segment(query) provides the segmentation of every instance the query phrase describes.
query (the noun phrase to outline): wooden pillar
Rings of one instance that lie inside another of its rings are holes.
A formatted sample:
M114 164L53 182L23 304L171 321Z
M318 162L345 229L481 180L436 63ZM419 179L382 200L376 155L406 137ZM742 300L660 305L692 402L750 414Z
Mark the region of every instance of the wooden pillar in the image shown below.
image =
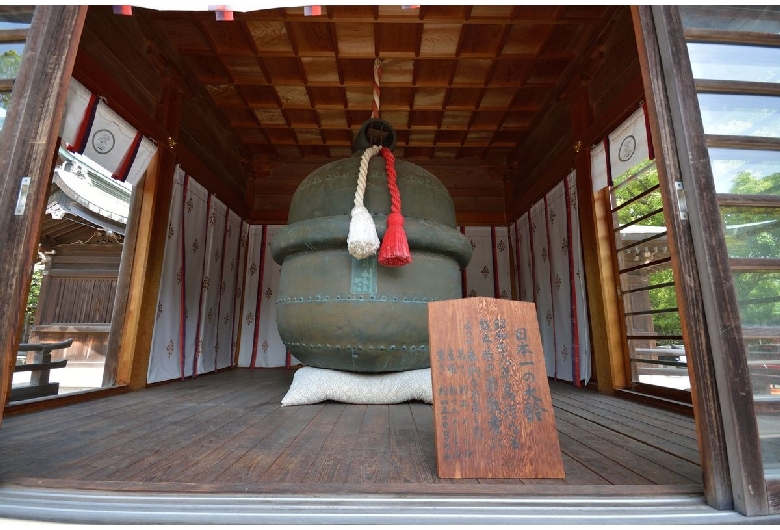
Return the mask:
M617 298L617 277L612 249L612 225L609 213L609 195L593 192L590 145L581 140L594 121L593 110L589 101L587 86L576 80L567 93L570 104L572 137L575 141L575 166L582 248L596 250L583 252L583 264L585 273L593 352L593 363L599 392L613 393L615 388L623 388L627 384L624 349L625 344Z
M179 132L181 101L181 94L176 76L169 76L166 80L156 118L170 133L167 146L160 141L154 162L148 168L140 190L139 221L134 249L131 277L127 295L127 302L118 342L115 385L127 385L132 389L143 388L146 384L149 359L158 300L158 294L162 272L168 223L169 208L173 187L173 174L176 162L176 143Z
M46 6L36 6L18 75L15 81L9 110L0 135L0 256L0 388L0 405L5 405L10 388L18 343L18 332L28 292L32 269L37 250L42 216L45 209L51 168L70 77L88 6Z
M153 192L153 185L146 183L154 179L148 179L145 174L139 183L133 188L120 265L117 278L117 285L111 322L111 328L107 346L102 387L116 386L121 347L125 345L124 354L134 351L135 341L135 330L137 326L137 312L128 315L128 310L137 306L137 301L130 303L133 288L132 273L135 268L143 269L148 255L148 225L151 219L151 211ZM156 174L159 154L155 154L147 169L147 174Z

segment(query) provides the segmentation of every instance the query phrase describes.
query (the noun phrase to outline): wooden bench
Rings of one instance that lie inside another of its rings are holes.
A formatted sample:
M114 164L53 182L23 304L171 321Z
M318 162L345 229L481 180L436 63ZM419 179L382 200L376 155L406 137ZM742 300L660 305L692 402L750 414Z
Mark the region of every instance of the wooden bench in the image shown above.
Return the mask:
M49 382L50 370L65 367L68 359L57 361L51 361L51 351L68 348L73 344L73 338L64 341L51 343L21 343L17 349L18 353L35 352L33 362L17 363L14 368L14 372L31 372L29 385L12 388L9 397L9 401L16 401L59 394L59 383Z

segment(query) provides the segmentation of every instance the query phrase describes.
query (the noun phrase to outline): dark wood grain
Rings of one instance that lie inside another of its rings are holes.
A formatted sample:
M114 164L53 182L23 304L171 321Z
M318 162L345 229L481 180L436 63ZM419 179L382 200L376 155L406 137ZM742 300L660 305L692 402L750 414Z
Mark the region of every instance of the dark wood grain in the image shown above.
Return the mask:
M146 389L58 408L7 417L0 434L0 473L7 484L41 480L60 485L91 484L120 491L138 489L143 483L152 490L176 483L180 488L207 491L264 485L271 491L284 491L284 483L291 486L290 492L316 491L321 485L339 485L343 491L379 491L393 484L416 492L428 488L470 487L472 492L502 490L517 493L528 487L543 489L588 485L594 495L615 484L633 488L664 484L671 492L681 487L699 488L694 422L691 418L553 381L550 385L565 479L441 479L437 474L433 408L428 404L413 402L391 405L348 405L331 402L313 405L281 407L281 400L292 380L292 370L236 369L153 386Z
M563 478L564 473L557 438L535 306L531 303L478 297L429 303L428 311L438 474L441 478Z
M741 321L726 245L723 226L696 93L679 8L675 6L654 6L652 11L659 38L660 56L664 71L663 86L670 99L665 122L674 128L675 145L678 151L687 155L679 157L680 170L679 175L684 188L688 210L689 236L680 237L677 244L692 243L684 252L693 252L694 262L699 272L699 283L686 285L698 285L696 296L701 296L705 324L697 329L708 330L710 359L696 360L700 355L693 354L694 365L699 368L694 374L693 389L709 400L703 406L712 408L716 398L720 403L720 417L714 421L722 422L726 443L725 447L719 448L720 437L711 428L709 432L714 436L700 436L703 445L712 443L712 450L702 447L702 456L706 458L728 451L728 466L735 509L745 515L768 514L766 490L757 422L753 410L753 394L745 391L750 385ZM717 485L707 487L707 492L726 489L725 475L718 472ZM717 392L701 391L701 385L714 385L717 381ZM691 333L693 321L683 320L683 327ZM674 196L670 185L663 193L669 200ZM703 410L699 408L696 412L698 417Z
M44 210L59 126L65 103L66 90L86 12L86 6L37 6L35 11L25 47L24 58L14 84L13 101L20 103L10 105L0 136L0 234L0 275L3 279L0 289L0 399L0 405L5 405L11 383L12 368L15 363L19 326L26 302L33 262L36 255L41 220ZM29 191L21 211L16 213L23 177L30 177Z
M685 341L692 386L693 405L695 410L706 495L709 504L719 509L729 509L734 505L726 444L726 433L723 422L711 339L708 330L705 300L701 285L702 281L711 282L707 277L701 279L697 261L699 257L694 249L694 227L680 217L680 209L673 186L683 179L676 144L676 130L673 124L672 105L667 95L670 90L675 90L665 76L665 67L662 61L661 48L667 45L659 43L664 30L657 28L651 7L632 7L646 94L653 141L655 148L664 209L667 213L670 247L673 243L672 261ZM698 108L694 91L687 101ZM681 34L675 34L677 47L683 46ZM691 183L687 187L698 194L698 187ZM719 227L720 217L709 220ZM708 283L710 293L714 283Z

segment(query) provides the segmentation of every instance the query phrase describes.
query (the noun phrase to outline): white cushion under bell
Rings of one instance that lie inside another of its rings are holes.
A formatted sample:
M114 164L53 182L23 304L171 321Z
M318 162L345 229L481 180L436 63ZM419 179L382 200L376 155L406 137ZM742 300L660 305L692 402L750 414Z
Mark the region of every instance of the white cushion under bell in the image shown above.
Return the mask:
M389 373L370 374L349 372L309 367L304 367L297 370L289 390L282 400L282 406L312 404L329 400L354 404L393 404L416 400L432 404L432 385L430 368Z

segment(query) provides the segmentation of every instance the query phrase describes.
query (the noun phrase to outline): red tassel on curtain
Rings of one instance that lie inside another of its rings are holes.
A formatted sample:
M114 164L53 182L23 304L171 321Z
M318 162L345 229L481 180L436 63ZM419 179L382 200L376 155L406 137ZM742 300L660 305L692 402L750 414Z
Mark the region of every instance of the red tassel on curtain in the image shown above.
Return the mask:
M385 159L388 179L388 188L391 199L391 212L388 216L387 223L387 228L379 250L378 262L383 265L393 267L399 267L411 263L412 259L404 227L404 219L401 213L401 202L400 193L397 186L397 177L394 164L395 160L393 153L385 146L381 150L382 155Z

